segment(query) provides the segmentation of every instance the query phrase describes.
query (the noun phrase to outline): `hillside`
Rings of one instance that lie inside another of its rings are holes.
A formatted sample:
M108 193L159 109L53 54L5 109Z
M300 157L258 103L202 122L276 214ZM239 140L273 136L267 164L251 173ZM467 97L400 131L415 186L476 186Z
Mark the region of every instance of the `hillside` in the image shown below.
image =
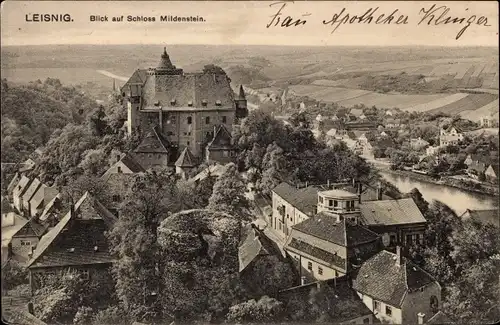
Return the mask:
M1 162L17 162L24 159L38 147L45 144L54 130L61 128L70 122L78 124L84 120L86 115L97 107L96 101L82 93L80 88L63 86L58 79L47 78L43 83L39 81L30 83L26 85L15 85L4 79L1 84L1 109L2 113L1 128Z

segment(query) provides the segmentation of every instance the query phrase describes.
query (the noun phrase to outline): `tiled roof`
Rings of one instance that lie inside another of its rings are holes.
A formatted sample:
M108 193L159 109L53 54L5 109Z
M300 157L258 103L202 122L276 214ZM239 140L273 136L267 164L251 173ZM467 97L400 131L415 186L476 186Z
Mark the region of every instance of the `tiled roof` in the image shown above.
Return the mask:
M37 190L41 185L41 183L36 177L21 198L23 198L23 202L25 203L29 202Z
M207 147L209 150L212 149L223 149L230 148L232 147L231 142L232 137L230 133L226 128L226 127L222 124L218 126L213 138L208 144Z
M156 127L152 129L135 149L134 152L143 153L164 153L164 154L168 153L169 143L161 134Z
M21 179L13 191L14 195L21 196L22 196L29 186L30 182L31 184L31 179L23 175L21 178Z
M336 254L333 253L312 245L304 241L294 238L292 238L290 242L286 245L285 249L290 248L294 249L307 254L327 263L327 264L336 266L346 270L346 260Z
M424 223L426 220L412 198L403 198L405 199L372 201L364 202L360 205L362 219L366 225L390 225L416 223Z
M15 173L15 174L9 183L7 188L7 192L10 194L18 183L19 181L19 173Z
M41 185L35 193L32 198L30 202L31 209L34 211L34 209L38 208L43 202L44 198L45 190L47 187L45 184L41 184Z
M147 76L147 70L145 69L137 69L123 86L121 89L121 92L127 92L129 85L136 84L138 84L143 85L146 80Z
M30 220L23 225L23 227L18 230L12 237L31 237L35 236L40 238L45 232L46 231L46 227L45 226L40 224L31 218Z
M40 214L40 219L41 221L45 221L48 217L51 212L52 208L54 207L56 202L61 199L61 195L59 192L55 197L46 204L44 209L41 215Z
M105 233L116 220L116 217L100 203L87 192L78 200L75 206L74 213L69 212L46 234L41 239L34 253L33 257L29 262L28 267L42 267L107 263L112 261L108 251L108 245ZM98 250L93 250L96 245Z
M295 287L280 291L278 299L287 303L290 301L299 301L305 305L309 305L310 294L311 290L317 289L318 283L321 283L325 295L329 302L318 307L327 318L327 322L320 322L323 324L347 324L355 322L348 322L364 316L374 315L371 311L363 302L356 293L350 286L347 278L343 276L335 279L322 282L310 283L306 285ZM375 321L377 319L373 317Z
M359 225L351 224L344 219L338 222L337 221L337 217L324 212L321 212L313 217L309 218L298 224L292 226L292 228L299 231L324 240L346 247L353 247L363 243L371 242L377 240L379 236L375 233Z
M318 196L318 188L311 186L304 188L298 189L285 182L281 183L272 190L286 201L295 207L300 211L308 215L312 215L315 213L317 204Z
M192 153L191 152L187 146L181 153L179 157L175 163L175 166L180 167L192 167L196 166L196 160Z
M133 172L135 173L144 172L145 170L134 158L131 154L128 153L122 157L120 161L128 168Z
M402 259L402 265L396 265L397 255L384 250L375 255L362 264L353 283L353 288L360 293L365 294L373 298L397 307L401 306L408 291L412 291L420 288L435 281L430 275L404 257Z
M147 76L143 91L143 108L147 109L154 106L154 104L159 102L163 109L168 111L169 109L176 110L180 107L202 107L207 109L224 110L232 110L234 102L234 93L230 86L227 76L222 74L197 73L191 74L164 75L158 76ZM171 100L175 100L175 104L171 105ZM206 101L206 105L201 104Z
M273 255L278 256L282 256L278 247L275 246L274 242L267 238L263 232L252 227L249 230L245 239L245 240L239 248L239 254L238 252L239 262L239 272L241 272L258 256Z
M462 216L462 217L466 218L470 218L478 222L485 224L491 224L500 227L500 218L499 211L498 209L478 210L473 210L467 209Z

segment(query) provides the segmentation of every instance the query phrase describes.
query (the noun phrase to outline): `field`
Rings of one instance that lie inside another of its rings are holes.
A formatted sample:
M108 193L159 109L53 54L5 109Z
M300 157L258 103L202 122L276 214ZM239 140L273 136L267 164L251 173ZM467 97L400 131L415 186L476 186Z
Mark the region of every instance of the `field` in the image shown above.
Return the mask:
M498 48L458 48L450 49L435 47L331 47L252 46L167 45L167 50L173 63L187 72L201 70L205 64L218 64L227 71L235 86L241 84L258 89L290 89L292 94L309 96L322 101L337 102L342 105L349 106L362 103L369 106L394 107L416 111L434 111L442 108L448 112L463 112L467 114L488 104L496 99L488 94L473 96L459 93L459 88L484 88L488 93L493 89L498 90ZM156 66L164 45L70 45L2 47L1 76L15 82L26 82L38 79L59 78L64 83L89 85L88 89L100 88L99 94L112 88L112 74L127 77L136 69ZM421 76L425 77L426 89L422 90L413 82ZM390 89L392 85L401 82L404 91L397 93ZM381 85L389 89L377 89ZM117 79L118 85L124 82Z

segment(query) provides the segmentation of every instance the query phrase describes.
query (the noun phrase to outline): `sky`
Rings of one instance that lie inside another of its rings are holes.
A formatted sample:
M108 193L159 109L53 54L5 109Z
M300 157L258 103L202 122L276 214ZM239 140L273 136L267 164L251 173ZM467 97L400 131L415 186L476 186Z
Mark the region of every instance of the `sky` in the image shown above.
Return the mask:
M240 1L234 2L216 1L27 1L4 1L1 6L1 46L16 45L72 44L198 44L230 45L243 44L254 45L361 46L393 46L416 45L441 46L498 46L498 3L494 1L466 1L444 2L392 1L381 2L369 1L310 1L288 2L282 10L281 20L288 16L307 20L304 25L289 27L265 27L283 4L276 1ZM427 20L418 25L424 14L421 10L427 11L436 3L436 17L448 8L447 16L474 20L457 41L456 36L467 24L427 24ZM369 9L378 7L371 24L362 23L342 24L332 33L335 26L322 24L338 14L338 21L347 14L360 16ZM134 16L155 17L156 22L90 22L90 15L107 16L109 21L114 16ZM27 22L26 17L31 21L34 14L70 14L73 22ZM201 16L206 22L160 22L160 15ZM387 16L397 8L396 17L391 24L374 24L375 19L381 14ZM398 25L394 23L400 15L408 16L406 24ZM344 14L340 14L344 7Z

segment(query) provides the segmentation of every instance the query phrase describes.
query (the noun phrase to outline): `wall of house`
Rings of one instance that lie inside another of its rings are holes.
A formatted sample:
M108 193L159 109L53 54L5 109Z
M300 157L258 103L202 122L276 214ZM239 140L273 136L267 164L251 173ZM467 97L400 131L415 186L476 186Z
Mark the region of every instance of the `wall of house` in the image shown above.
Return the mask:
M119 173L119 169L120 167L120 172L126 174L130 174L134 173L121 161L119 161L110 167L108 171L113 174L118 173Z
M373 315L370 314L370 315L361 316L350 320L339 323L340 325L349 324L373 324Z
M28 260L32 252L32 248L36 248L36 247L39 242L39 238L35 236L32 236L28 237L13 237L11 241L12 247L12 251L13 255L16 255L26 260ZM29 245L25 245L28 243L29 241Z
M326 280L336 278L345 275L345 274L342 270L331 267L319 262L315 259L305 254L299 254L295 252L287 251L290 255L295 261L300 263L303 272L308 272L310 276L317 280ZM320 275L320 268L322 273Z
M418 290L413 292L409 292L404 300L402 307L403 311L403 315L402 322L410 324L417 324L418 317L417 316L418 313L423 313L426 315L425 319L429 319L437 310L433 311L430 304L432 295L436 297L438 301L438 308L442 307L441 306L441 289L440 285L436 282L435 282L423 287L422 291Z
M367 295L357 292L359 297L360 297L365 305L374 313L376 318L383 322L387 322L393 324L402 324L402 310L393 306L377 300ZM391 315L387 315L386 311L386 307L389 307L391 310ZM377 311L375 308L375 304L376 300L380 306ZM417 322L413 323L407 323L410 324L416 324Z
M137 160L139 160L142 166L146 169L147 169L160 166L166 167L167 166L169 162L168 155L167 153L135 153Z
M208 150L207 148L206 153L206 161L209 163L218 162L224 164L234 161L235 157L235 151L231 150Z
M273 228L278 231L282 234L286 236L291 233L291 227L308 219L310 217L303 212L297 209L292 205L275 193L273 191ZM279 213L277 208L283 205L285 206L285 215L283 218ZM281 219L283 221L281 224Z

